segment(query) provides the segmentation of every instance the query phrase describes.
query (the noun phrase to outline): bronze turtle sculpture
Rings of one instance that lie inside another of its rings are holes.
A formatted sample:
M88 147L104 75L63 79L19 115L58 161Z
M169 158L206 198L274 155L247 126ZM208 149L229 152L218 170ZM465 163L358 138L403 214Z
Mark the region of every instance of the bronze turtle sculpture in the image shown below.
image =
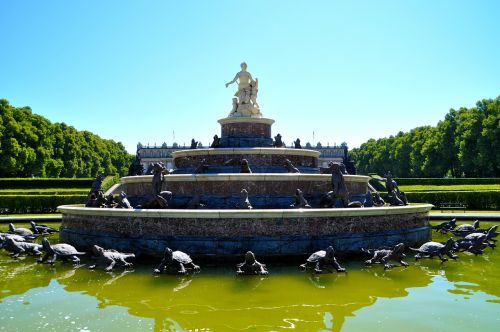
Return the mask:
M196 272L200 271L200 267L197 265L195 265L193 261L189 255L181 251L174 251L167 247L164 252L164 256L160 264L153 271L158 274L164 271L168 273L186 274L188 269Z
M11 237L5 239L3 247L12 254L9 255L13 258L17 258L19 255L24 254L41 255L42 245L28 242L18 242Z
M63 260L71 260L74 264L78 264L80 262L79 255L85 255L85 252L81 252L77 251L74 247L68 244L62 243L51 245L49 241L45 237L42 241L43 251L45 252L44 256L37 261L38 263L42 263L46 261L51 256L53 256L53 259L47 262L53 265L57 258L61 258Z
M455 231L474 231L479 228L480 224L479 220L475 220L473 224L472 225L468 224L464 224L460 225L455 228Z
M7 233L0 233L0 248L2 248L6 240L6 239L11 238L18 242L27 242L27 240L23 237L19 235L15 234Z
M499 237L498 236L500 233L496 231L498 230L495 227L495 229L489 236L489 240L494 241L496 242L497 240L493 238ZM473 233L481 233L488 234L489 231L491 227L487 229L478 229Z
M306 262L299 267L303 270L312 269L317 273L322 273L324 267L330 267L334 269L338 272L344 272L347 270L341 267L334 256L335 252L334 247L330 246L325 250L321 250L314 253L310 255Z
M105 249L97 245L92 245L92 252L98 256L99 264L107 266L103 269L106 271L111 271L114 267L117 264L121 265L125 267L130 267L134 264L125 261L130 258L135 258L135 254L131 253L122 253L117 251L113 249ZM96 264L89 266L90 269L93 269L98 265Z
M266 265L261 263L257 261L253 252L249 251L245 254L245 260L243 263L237 264L237 269L236 273L239 275L268 275L269 273L266 267Z
M480 241L484 243L492 248L496 247L495 243L493 242L496 241L492 239L495 235L498 227L499 226L495 225L491 227L490 227L486 233L480 232L471 233L464 237L465 240L478 241Z
M443 222L438 225L432 226L432 229L436 231L436 232L440 232L444 234L453 229L455 229L456 225L456 218L446 222Z
M10 223L9 226L9 233L18 235L23 237L26 239L35 239L37 236L30 230L26 228L17 228L13 225L15 224Z
M426 257L431 258L437 256L444 262L448 260L444 255L446 255L452 259L456 259L459 257L453 254L453 250L455 246L455 241L451 238L443 244L438 242L430 241L423 244L418 248L409 248L418 253L414 256L416 260Z
M376 263L384 264L384 269L388 269L394 266L390 264L390 260L394 260L399 262L402 266L406 267L410 265L403 260L406 256L403 251L404 251L404 243L400 243L391 248L369 249L365 249L363 248L360 250L373 256L371 259L365 261L365 264L370 265Z
M467 239L463 238L456 241L455 241L453 250L456 251L467 251L476 255L484 254L483 253L484 249L489 245L481 240L483 239L475 238L471 238Z
M454 229L450 230L450 232L457 236L463 236L463 237L467 235L475 232L479 228L479 224L480 224L479 220L475 220L475 221L472 225L470 224L463 224L458 226Z
M30 222L31 228L31 230L36 234L50 234L59 232L60 231L56 229L46 225L40 224L38 224L33 221Z

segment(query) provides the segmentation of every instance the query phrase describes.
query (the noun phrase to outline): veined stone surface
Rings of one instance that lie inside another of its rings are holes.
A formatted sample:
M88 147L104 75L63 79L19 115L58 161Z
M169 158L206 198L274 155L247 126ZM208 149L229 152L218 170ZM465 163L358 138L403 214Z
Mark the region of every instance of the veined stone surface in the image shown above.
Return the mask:
M408 245L415 245L427 241L430 232L428 211L433 205L426 204L413 206L354 209L343 208L339 209L251 210L132 210L83 208L76 206L60 206L63 217L61 232L61 239L68 239L72 243L81 247L86 247L92 244L111 245L121 250L132 249L138 254L161 255L164 246L174 244L181 250L189 250L195 256L217 256L232 255L245 247L262 255L292 255L305 254L313 247L333 244L341 252L356 252L361 246L370 247L404 242Z

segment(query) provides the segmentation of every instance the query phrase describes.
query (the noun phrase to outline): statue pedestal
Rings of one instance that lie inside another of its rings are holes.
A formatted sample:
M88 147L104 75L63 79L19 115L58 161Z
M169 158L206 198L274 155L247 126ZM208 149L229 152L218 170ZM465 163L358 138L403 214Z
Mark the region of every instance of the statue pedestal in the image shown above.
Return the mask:
M271 127L274 122L273 119L253 117L228 117L217 121L221 124L221 147L269 147L273 146L273 140L271 136Z

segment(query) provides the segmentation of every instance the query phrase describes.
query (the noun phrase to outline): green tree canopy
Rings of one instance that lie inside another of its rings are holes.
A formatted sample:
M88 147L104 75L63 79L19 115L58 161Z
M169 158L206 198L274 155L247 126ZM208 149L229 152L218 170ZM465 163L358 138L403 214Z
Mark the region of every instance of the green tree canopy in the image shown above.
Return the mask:
M74 128L63 123L51 123L48 119L33 113L29 107L18 108L11 105L6 99L0 99L0 177L28 177L33 175L39 177L92 177L100 173L125 175L134 156L129 155L121 143L104 139L88 131L79 131Z
M384 174L389 170L398 177L441 177L445 176L462 177L500 177L500 96L495 99L487 99L477 102L476 107L470 108L451 109L442 121L434 127L428 126L418 127L406 133L400 132L395 136L375 140L371 139L351 151L352 156L360 173L373 173Z

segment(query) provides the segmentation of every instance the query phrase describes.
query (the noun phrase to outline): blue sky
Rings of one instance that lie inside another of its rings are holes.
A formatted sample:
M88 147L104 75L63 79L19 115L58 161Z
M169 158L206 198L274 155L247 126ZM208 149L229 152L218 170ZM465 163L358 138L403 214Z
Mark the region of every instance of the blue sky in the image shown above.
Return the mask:
M0 39L3 47L0 53L0 98L6 98L15 106L31 106L33 111L55 122L64 122L81 130L89 130L103 137L123 142L129 152L134 153L137 142L155 144L174 142L189 144L192 137L206 144L221 130L216 120L228 115L236 86L223 87L239 69L239 64L245 60L253 76L259 78L259 103L264 116L276 119L272 134L281 133L286 144L300 136L303 143L320 141L324 144L347 142L350 147L358 146L369 138L378 138L423 125L435 125L451 108L472 107L478 99L498 97L500 90L500 1L494 1L221 1L17 1L0 1Z

